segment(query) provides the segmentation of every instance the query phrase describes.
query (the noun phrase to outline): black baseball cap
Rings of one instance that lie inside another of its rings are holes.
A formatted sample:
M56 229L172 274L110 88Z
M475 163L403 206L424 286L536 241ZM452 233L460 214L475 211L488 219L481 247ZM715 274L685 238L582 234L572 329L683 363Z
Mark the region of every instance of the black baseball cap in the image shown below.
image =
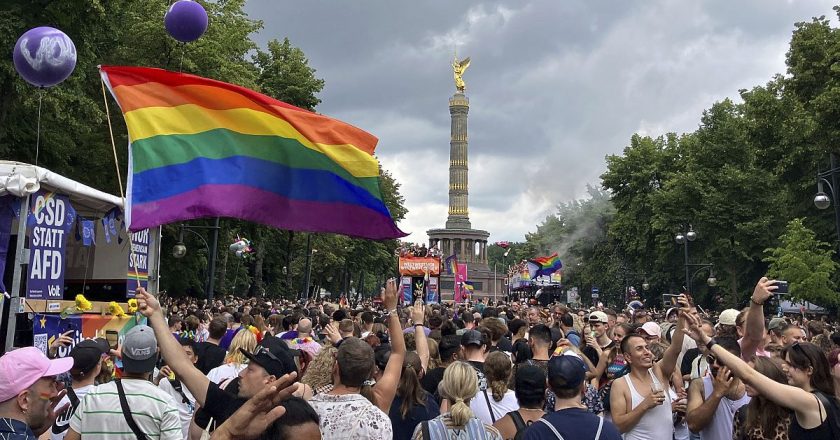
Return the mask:
M94 369L100 362L103 354L107 354L111 351L108 342L100 338L98 339L89 339L81 341L72 348L69 355L73 358L74 362L72 371L84 375Z
M252 362L264 368L268 374L272 375L278 378L286 374L298 371L294 360L294 356L286 343L282 340L273 336L267 336L262 341L252 353L240 348L240 351Z
M482 336L481 332L477 330L471 329L464 332L461 337L461 345L463 346L476 345L481 346L483 345Z

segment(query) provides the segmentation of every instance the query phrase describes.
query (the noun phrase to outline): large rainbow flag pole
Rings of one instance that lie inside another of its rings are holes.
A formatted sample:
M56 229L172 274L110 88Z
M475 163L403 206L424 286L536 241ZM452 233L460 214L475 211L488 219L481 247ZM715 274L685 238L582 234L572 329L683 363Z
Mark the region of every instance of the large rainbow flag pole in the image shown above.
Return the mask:
M283 229L318 232L330 232L371 239L386 239L406 236L397 227L383 201L379 186L379 163L373 155L377 140L374 136L349 124L290 105L242 87L192 75L151 68L102 66L99 73L123 112L129 135L129 173L126 200L126 220L132 232L168 223L204 217L220 216L237 218Z

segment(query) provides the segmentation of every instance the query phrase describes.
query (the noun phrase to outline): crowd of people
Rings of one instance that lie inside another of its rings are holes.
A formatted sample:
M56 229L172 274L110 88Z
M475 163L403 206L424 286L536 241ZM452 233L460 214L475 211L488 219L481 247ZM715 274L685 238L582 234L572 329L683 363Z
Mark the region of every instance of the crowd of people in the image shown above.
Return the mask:
M0 439L138 438L143 439L442 439L733 439L816 440L840 438L840 334L829 320L765 316L765 305L776 287L773 281L762 277L743 310L727 309L712 317L695 308L689 295L680 295L674 307L659 314L642 308L619 311L599 308L583 309L556 303L545 307L520 303L430 304L399 304L395 281L386 284L380 303L342 304L227 298L209 302L190 299L159 299L141 289L136 293L140 313L149 324L132 326L116 350L101 339L79 341L65 358L54 358L55 348L72 341L56 337L47 356L34 347L18 348L0 357Z

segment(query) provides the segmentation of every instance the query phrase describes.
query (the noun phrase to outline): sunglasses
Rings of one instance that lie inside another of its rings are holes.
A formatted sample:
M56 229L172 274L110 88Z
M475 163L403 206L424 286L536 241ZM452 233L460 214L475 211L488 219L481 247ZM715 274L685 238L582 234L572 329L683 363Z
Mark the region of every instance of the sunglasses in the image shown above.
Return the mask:
M259 346L254 350L253 355L256 356L262 354L266 355L271 359L278 362L283 363L280 359L270 352L270 350L263 346Z

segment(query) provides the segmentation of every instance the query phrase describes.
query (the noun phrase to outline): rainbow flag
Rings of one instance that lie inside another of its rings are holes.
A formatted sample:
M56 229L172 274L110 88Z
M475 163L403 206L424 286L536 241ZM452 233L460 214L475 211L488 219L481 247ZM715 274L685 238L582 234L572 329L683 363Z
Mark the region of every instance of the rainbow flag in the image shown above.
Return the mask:
M562 263L556 252L550 256L546 257L539 257L528 260L529 265L529 269L535 268L537 271L531 270L531 279L535 279L540 276L545 275L550 275L558 270L562 268Z
M371 239L386 239L406 236L397 227L383 201L379 186L379 164L373 153L378 140L369 133L340 121L298 108L242 87L201 77L153 68L102 66L99 73L120 106L127 125L130 145L126 219L131 232L177 221L214 216L232 217L284 229L318 232L330 232Z
M458 271L458 263L456 254L453 254L445 259L445 266L449 275L456 274Z
M472 281L464 281L463 284L463 286L467 291L472 292L474 291L474 285Z

